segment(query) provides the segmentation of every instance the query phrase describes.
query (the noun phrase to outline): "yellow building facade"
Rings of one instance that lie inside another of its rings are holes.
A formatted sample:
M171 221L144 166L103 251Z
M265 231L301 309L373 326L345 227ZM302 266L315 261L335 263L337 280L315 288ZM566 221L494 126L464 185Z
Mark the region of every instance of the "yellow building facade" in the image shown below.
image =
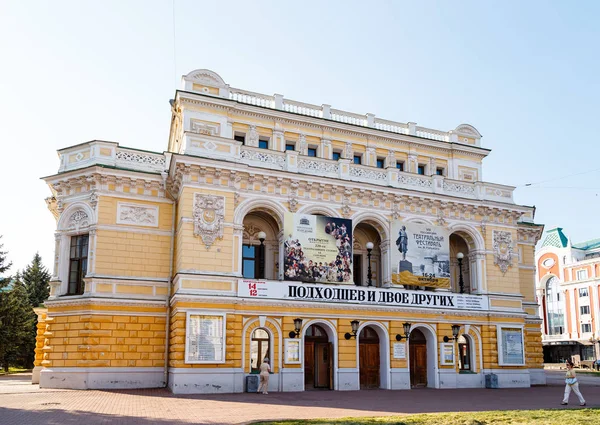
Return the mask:
M486 376L494 374L500 387L524 387L545 382L538 312L535 296L534 247L544 227L533 223L534 208L513 203L513 187L482 181L482 160L491 152L481 146L481 134L466 123L446 132L335 109L229 87L217 73L196 69L183 77L182 86L172 101L172 118L167 152L159 153L124 147L115 142L93 141L59 150L59 173L45 178L53 194L46 201L57 222L51 296L39 316L35 379L44 388L135 388L168 386L175 393L241 393L263 359L268 357L272 370L269 391L301 391L320 387L335 390L485 387ZM440 244L440 253L415 258L421 236ZM318 238L307 237L302 250L299 242L310 223L327 223ZM329 263L309 260L308 255L326 255L328 245L339 251ZM404 271L416 276L409 286L400 276Z

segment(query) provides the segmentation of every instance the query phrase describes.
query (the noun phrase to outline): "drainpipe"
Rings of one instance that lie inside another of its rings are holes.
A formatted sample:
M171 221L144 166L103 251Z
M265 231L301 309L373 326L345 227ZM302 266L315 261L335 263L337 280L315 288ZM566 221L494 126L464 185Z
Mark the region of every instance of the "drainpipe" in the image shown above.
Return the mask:
M175 233L176 205L175 198L172 197L174 201L172 207L172 218L171 241L170 253L169 274L168 284L166 320L165 331L165 340L164 363L163 379L165 388L168 388L168 373L169 351L170 328L171 300L171 291L173 279L172 280L173 272L174 249ZM167 184L167 173L162 174L164 185L165 193L168 193Z

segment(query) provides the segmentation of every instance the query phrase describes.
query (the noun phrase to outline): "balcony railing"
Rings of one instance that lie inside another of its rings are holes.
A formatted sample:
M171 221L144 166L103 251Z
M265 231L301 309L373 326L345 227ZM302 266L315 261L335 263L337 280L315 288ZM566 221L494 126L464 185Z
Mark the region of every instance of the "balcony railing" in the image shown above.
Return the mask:
M436 141L461 143L465 140L459 141L456 130L446 132L419 126L414 123L404 123L378 118L371 114L359 114L332 108L325 104L320 106L283 98L283 95L268 95L235 88L229 88L227 95L229 99L245 104L280 110L306 116L326 119L338 122L400 134L408 135ZM469 134L470 138L474 139L473 146L480 146L480 134Z

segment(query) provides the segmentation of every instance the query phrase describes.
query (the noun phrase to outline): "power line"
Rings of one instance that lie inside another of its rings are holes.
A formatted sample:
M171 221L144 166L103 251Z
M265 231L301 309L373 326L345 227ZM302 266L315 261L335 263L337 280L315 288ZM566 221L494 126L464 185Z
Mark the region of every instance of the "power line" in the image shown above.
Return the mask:
M528 187L545 183L561 180L571 177L577 176L594 172L599 171L600 171L600 168L596 169L581 172L568 175L547 180L534 183L529 183L519 186L520 187Z

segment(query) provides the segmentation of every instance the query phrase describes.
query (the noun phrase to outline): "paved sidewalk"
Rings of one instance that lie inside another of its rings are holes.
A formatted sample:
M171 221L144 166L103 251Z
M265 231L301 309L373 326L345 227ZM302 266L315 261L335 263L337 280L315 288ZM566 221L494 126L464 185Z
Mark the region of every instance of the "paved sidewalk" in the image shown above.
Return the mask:
M29 383L30 375L0 377L0 425L57 425L136 424L140 425L195 424L239 424L262 420L286 419L331 418L354 416L377 416L435 412L559 408L563 390L563 385L553 385L523 389L508 389L490 390L480 389L388 391L379 390L346 392L318 391L291 393L208 395L179 396L162 389L109 391L93 390L86 391L41 389ZM588 407L600 408L600 377L597 384L582 385L582 391L588 402ZM580 408L573 397L569 408Z

